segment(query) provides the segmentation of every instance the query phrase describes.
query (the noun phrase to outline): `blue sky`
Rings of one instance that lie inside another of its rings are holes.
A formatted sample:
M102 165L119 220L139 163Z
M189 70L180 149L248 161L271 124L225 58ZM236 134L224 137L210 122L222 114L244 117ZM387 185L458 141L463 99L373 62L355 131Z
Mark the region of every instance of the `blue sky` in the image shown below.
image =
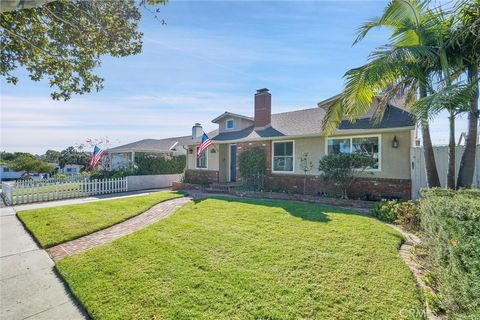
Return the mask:
M272 92L272 112L276 112L315 107L318 102L338 93L342 87L344 73L350 68L359 66L365 62L370 51L387 40L387 30L372 32L362 43L352 47L356 28L367 19L380 14L387 1L261 1L172 1L162 9L161 16L166 19L168 25L162 26L148 13L144 13L140 27L144 35L143 54L125 58L105 57L98 72L105 80L102 92L73 97L68 103L50 100L48 81L33 82L20 70L20 82L15 86L1 82L1 150L41 153L48 149L60 149L83 142L89 138L100 138L108 136L113 146L147 138L161 138L179 135L188 135L194 122L201 122L207 130L216 128L210 121L225 110L246 115L253 115L253 95L256 89L266 87ZM446 144L448 139L446 118L443 114L432 126L432 136L435 144ZM458 119L457 134L466 129L466 119Z

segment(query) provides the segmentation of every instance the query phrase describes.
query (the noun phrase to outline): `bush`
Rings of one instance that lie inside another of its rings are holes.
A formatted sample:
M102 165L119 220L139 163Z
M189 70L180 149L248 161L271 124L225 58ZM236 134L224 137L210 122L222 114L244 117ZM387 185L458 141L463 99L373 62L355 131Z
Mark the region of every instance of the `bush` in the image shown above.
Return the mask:
M265 169L265 153L263 148L259 147L257 147L250 149L246 150L240 154L238 158L239 166L239 170L245 184L252 187L254 189L261 189L263 186L263 177Z
M406 230L415 232L421 230L420 221L420 213L418 203L411 201L383 200L378 202L372 210L372 214L380 220L384 221L388 223L394 223L400 226Z
M319 170L322 171L322 175L324 179L339 187L341 190L343 198L347 198L347 192L350 186L359 178L360 178L367 168L373 167L375 163L375 159L370 156L357 153L348 154L340 153L338 154L331 154L323 157L319 162Z
M426 248L427 256L427 262L436 280L438 295L441 301L441 305L449 318L468 319L480 319L480 191L466 190L455 191L438 189L431 189L421 191L422 198L420 202L421 214L421 223L424 233L423 243Z
M421 230L420 219L420 212L419 207L417 202L411 201L404 202L399 202L394 206L394 210L396 217L395 223L400 226L404 229L408 231L415 232Z
M398 202L397 200L380 200L382 201L376 203L374 208L372 210L372 214L378 219L388 223L394 223L397 219L396 213L394 209Z
M145 175L168 174L179 174L183 172L185 168L186 164L186 156L184 155L168 158L162 155L149 154L143 153L137 153L135 157L136 175Z

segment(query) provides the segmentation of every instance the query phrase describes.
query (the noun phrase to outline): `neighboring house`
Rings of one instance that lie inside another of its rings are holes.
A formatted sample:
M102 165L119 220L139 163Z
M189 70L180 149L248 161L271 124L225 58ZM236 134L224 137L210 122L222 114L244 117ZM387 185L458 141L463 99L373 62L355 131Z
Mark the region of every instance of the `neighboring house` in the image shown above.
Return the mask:
M106 150L106 154L108 154L110 161L110 169L117 169L134 163L135 155L137 153L143 153L163 155L167 157L177 156L186 154L186 150L182 147L192 141L192 136L182 136L180 137L175 137L163 139L145 139L120 146Z
M50 163L54 168L54 172L57 173L65 174L70 175L75 175L80 174L81 169L85 166L81 165L75 164L67 164L62 168L56 163Z
M8 168L6 166L2 165L0 165L0 181L11 180L19 179L22 176L23 172L18 172Z
M398 106L390 105L383 118L378 124L374 125L370 117L372 112L360 118L354 123L344 120L332 136L326 137L320 128L326 111L321 107L336 97L330 98L315 108L272 114L271 95L268 89L259 89L255 95L254 102L254 117L227 112L211 121L218 124L218 130L208 135L215 142L197 159L196 151L201 138L196 138L188 145L186 179L192 181L200 179L212 183L223 183L241 180L237 160L238 156L244 151L254 147L262 147L266 155L264 186L291 192L303 192L303 172L299 165L299 159L304 152L308 153L309 161L314 162L313 170L308 173L307 184L309 194L321 194L332 191L332 186L322 181L318 167L319 160L326 154L337 153L361 152L377 159L377 163L370 171L371 175L360 179L351 187L352 196L368 198L393 197L411 199L410 150L414 136L415 124L410 114Z

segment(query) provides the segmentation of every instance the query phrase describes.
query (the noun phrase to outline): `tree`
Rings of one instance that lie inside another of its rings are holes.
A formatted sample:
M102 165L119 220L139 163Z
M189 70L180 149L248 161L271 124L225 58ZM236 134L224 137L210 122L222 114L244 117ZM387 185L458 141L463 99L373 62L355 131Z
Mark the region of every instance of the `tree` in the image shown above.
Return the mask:
M13 153L2 151L0 154L0 160L5 162L9 162L14 160L21 156L25 155L28 156L35 157L35 156L29 153L19 152L13 152Z
M304 154L303 152L300 158L300 163L299 165L301 169L304 173L304 180L303 193L306 194L306 187L307 173L311 171L313 168L313 162L308 160L308 158L309 154L305 152Z
M103 88L103 79L94 72L101 64L101 56L108 55L115 57L123 57L141 53L143 35L138 29L141 14L139 8L142 7L156 15L148 6L166 3L166 0L142 0L138 1L128 0L58 0L54 1L46 0L15 0L12 2L2 3L0 17L0 39L2 46L0 57L0 75L6 78L7 82L17 84L19 78L13 74L20 67L24 67L32 80L37 81L47 76L51 87L57 88L51 93L52 98L67 100L74 94L82 94Z
M322 177L327 181L340 187L342 198L347 199L348 197L347 192L351 185L361 177L362 177L366 169L375 165L376 161L373 157L357 153L350 153L348 154L341 153L337 154L331 154L323 157L319 162L319 169L322 173Z
M21 155L10 163L8 167L16 171L24 171L21 177L26 176L32 173L47 173L52 172L54 168L49 164L30 155Z
M47 150L43 158L44 158L44 160L50 163L57 163L59 162L59 158L61 153L59 151L53 150Z
M463 187L468 188L472 186L475 163L479 117L479 108L478 106L479 92L478 78L480 61L480 2L470 1L465 1L458 4L458 24L453 31L452 36L449 42L449 47L453 52L453 54L461 59L461 63L466 70L469 84L474 86L472 95L470 101L470 109L468 113L468 132L465 144L465 150L462 156L457 181L457 188Z
M323 123L324 130L329 134L338 126L345 115L353 122L358 116L363 115L370 110L373 101L376 97L378 104L373 116L375 123L381 119L392 97L405 96L407 105L414 101L418 90L421 98L426 96L428 91L430 76L436 69L437 60L434 52L429 44L433 42L433 37L425 11L425 4L414 0L394 0L387 5L382 16L371 20L360 27L354 45L362 40L372 28L387 27L393 31L390 43L372 52L366 65L350 70L345 74L346 82L343 93L334 103L327 107L327 113ZM428 186L433 187L439 187L440 183L435 161L427 117L418 119L421 125Z
M61 152L59 158L59 165L62 169L63 168L68 164L76 164L86 166L88 165L90 159L90 155L89 153L77 150L75 147L71 146L66 149L62 151Z

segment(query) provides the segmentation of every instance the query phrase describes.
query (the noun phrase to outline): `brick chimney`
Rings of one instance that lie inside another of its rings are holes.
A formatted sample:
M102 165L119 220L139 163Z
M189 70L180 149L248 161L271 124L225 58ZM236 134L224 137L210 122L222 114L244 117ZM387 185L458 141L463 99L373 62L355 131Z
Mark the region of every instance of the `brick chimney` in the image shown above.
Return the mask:
M266 127L271 125L271 95L268 88L264 88L262 89L258 89L255 95L254 106L255 110L254 111L254 128L261 128Z

